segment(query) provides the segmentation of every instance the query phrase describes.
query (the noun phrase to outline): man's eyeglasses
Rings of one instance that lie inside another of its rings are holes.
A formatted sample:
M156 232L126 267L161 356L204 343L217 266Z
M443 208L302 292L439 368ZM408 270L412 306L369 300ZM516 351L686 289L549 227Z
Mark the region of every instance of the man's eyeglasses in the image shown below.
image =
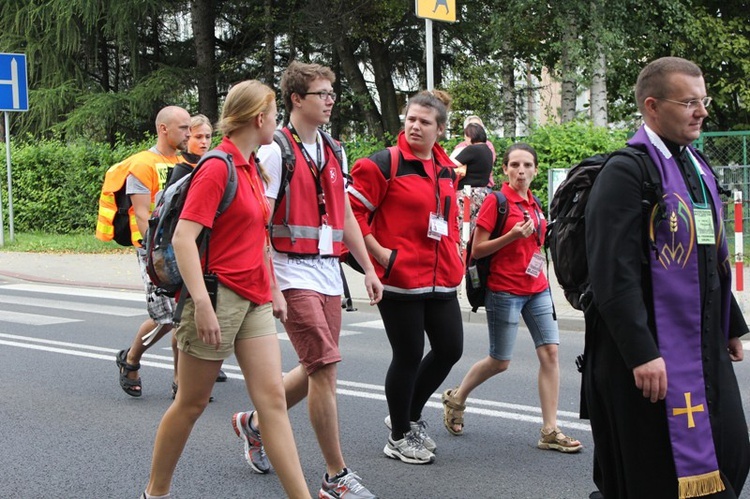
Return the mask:
M320 92L307 92L303 94L304 96L311 95L316 95L320 98L319 99L324 101L329 97L330 97L332 101L336 101L338 95L334 92L318 91Z
M689 112L695 109L701 104L704 108L708 108L712 101L712 98L707 96L701 99L693 99L686 101L680 101L663 98L658 99L665 101L681 105L685 107L688 112Z

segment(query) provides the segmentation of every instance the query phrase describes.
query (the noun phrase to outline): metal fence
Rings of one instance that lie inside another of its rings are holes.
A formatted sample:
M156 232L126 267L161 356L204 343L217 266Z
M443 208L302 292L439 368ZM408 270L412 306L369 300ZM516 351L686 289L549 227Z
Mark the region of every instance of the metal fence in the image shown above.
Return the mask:
M743 208L743 234L750 234L750 152L748 148L750 140L750 131L736 131L734 132L704 132L694 144L697 148L703 152L718 174L720 182L724 187L733 191L742 190ZM734 232L734 210L733 201L729 200L725 206L725 215L726 229L728 233Z

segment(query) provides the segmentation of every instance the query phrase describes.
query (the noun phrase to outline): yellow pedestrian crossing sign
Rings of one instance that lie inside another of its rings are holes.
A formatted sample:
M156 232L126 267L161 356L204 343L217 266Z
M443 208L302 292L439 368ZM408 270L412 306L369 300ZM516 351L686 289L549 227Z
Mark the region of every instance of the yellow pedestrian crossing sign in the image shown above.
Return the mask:
M439 21L450 22L456 22L456 0L416 0L416 13L417 17Z

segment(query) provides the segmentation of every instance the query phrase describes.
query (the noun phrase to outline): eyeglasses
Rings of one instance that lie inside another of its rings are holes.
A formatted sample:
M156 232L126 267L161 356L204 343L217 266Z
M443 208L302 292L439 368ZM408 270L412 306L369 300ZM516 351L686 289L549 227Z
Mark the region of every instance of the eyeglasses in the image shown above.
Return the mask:
M337 98L337 94L334 92L318 91L320 92L307 92L303 94L304 96L311 95L316 95L320 98L318 99L325 101L330 96L331 100L335 102Z
M712 101L712 97L707 96L700 99L693 99L686 101L680 101L663 98L658 99L661 100L681 105L686 108L687 112L689 112L695 109L701 104L705 109L709 107Z

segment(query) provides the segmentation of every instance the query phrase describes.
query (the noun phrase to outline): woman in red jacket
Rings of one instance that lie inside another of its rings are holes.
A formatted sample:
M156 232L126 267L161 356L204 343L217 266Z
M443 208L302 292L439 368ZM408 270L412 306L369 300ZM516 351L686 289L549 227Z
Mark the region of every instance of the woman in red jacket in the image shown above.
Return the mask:
M426 464L434 461L435 442L426 434L422 411L427 401L448 375L452 367L461 357L463 345L463 330L457 290L462 278L463 267L458 248L458 231L454 165L445 152L436 142L445 129L449 97L445 92L421 92L410 99L405 112L405 130L399 134L397 146L376 153L355 163L352 170L353 184L349 189L351 204L365 238L365 242L384 288L383 298L378 307L394 354L384 383L389 410L386 424L392 429L383 452L388 456L412 464ZM423 358L425 332L432 350Z

